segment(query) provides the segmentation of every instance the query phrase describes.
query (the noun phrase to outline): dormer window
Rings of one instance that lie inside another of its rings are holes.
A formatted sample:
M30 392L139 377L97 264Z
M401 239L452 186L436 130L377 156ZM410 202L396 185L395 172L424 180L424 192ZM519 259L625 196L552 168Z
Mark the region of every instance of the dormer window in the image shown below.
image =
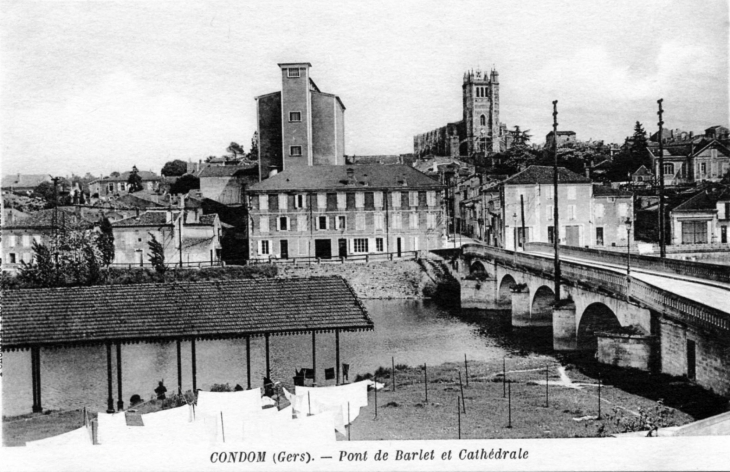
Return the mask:
M297 112L299 111L295 112L290 112L289 115L289 121L292 122L300 122L301 120L301 112Z
M300 76L300 71L298 68L294 69L295 68L291 68L287 69L287 76L290 78L299 78Z

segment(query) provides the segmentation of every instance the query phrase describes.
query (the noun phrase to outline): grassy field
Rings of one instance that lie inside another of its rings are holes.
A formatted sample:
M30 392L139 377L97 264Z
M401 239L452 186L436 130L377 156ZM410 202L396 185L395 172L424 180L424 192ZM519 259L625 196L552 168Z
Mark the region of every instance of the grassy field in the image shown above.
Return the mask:
M457 439L459 435L457 404L463 386L464 403L461 415L461 439L511 438L554 438L599 437L634 429L647 429L652 421L660 426L682 425L694 420L690 415L635 394L626 392L608 382L601 388L601 418L598 419L598 394L597 381L569 365L564 368L551 356L532 355L528 357L515 357L506 359L507 383L503 383L502 362L470 362L468 385L464 363L448 363L437 366L428 366L428 400L427 402L423 367L396 366L396 388L393 392L390 369L379 369L377 380L386 384L386 388L377 393L377 418L375 414L375 392L369 392L369 403L350 427L350 439L356 440ZM23 446L25 442L52 436L80 427L84 423L81 410L3 418L3 445L8 446ZM127 412L128 425L141 425L139 415L161 409L161 402L152 401L135 407L136 412ZM565 387L567 377L580 388ZM546 393L546 366L549 383ZM504 396L507 386L512 395ZM344 436L338 434L338 439L347 440Z

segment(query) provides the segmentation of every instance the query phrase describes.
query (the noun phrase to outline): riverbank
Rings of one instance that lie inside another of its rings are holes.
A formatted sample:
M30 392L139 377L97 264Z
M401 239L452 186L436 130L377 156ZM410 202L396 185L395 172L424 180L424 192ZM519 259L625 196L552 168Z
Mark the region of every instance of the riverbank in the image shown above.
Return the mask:
M432 298L443 296L450 290L457 295L459 290L454 291L454 284L458 285L448 274L441 265L441 259L436 256L432 256L418 260L392 261L361 263L294 265L278 265L278 277L340 276L346 279L356 293L358 297L368 299L415 299Z
M362 409L350 430L351 440L454 439L458 437L457 399L463 391L465 401L461 416L461 437L465 439L599 437L626 431L648 429L652 423L662 427L683 425L694 420L691 415L623 390L609 383L601 387L601 419L598 418L598 382L570 366L563 366L550 356L532 355L528 357L509 357L505 362L507 383L503 383L502 360L468 363L468 384L465 365L459 362L427 367L428 397L427 401L423 367L397 366L395 376L396 391L392 390L393 380L390 369L378 368L378 382L386 383L386 388L377 393L377 418L375 414L375 392L370 392L368 406ZM26 442L56 435L79 427L84 423L81 409L3 418L3 446L22 446ZM148 402L127 413L128 425L141 425L139 415L161 409L160 402ZM545 386L546 368L549 386ZM338 439L347 440L344 436L338 435Z

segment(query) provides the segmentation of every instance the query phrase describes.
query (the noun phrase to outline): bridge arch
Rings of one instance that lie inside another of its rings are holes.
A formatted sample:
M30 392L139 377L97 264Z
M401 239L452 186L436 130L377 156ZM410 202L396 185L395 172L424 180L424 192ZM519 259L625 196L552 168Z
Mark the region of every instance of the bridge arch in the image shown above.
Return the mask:
M479 261L474 261L470 266L470 274L481 273L487 273L487 271L484 265Z
M596 332L611 332L620 330L621 325L617 316L608 306L600 302L594 302L586 307L579 319L579 323L577 335L577 344L579 350L597 350L597 343Z
M517 284L514 278L510 274L506 274L502 279L499 286L498 291L498 300L499 306L502 306L506 308L511 308L512 303L511 294L511 288Z
M541 285L534 293L530 307L531 313L531 319L543 321L545 325L552 324L552 313L555 296L554 291L546 285Z

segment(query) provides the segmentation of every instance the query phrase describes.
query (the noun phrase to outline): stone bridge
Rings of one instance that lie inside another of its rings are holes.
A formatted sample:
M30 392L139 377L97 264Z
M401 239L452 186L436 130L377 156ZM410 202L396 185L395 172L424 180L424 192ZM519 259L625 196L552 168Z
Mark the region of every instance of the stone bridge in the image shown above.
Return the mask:
M463 246L459 262L462 307L510 312L512 325L517 328L536 327L552 328L553 348L560 351L596 351L599 361L622 366L686 376L702 385L725 395L730 395L730 292L721 281L711 288L712 296L723 301L708 304L697 301L695 296L685 296L681 290L670 291L641 279L652 276L636 273L629 278L625 269L616 265L594 263L589 259L579 261L575 255L569 260L561 260L561 302L555 305L554 283L554 263L551 254L515 252L477 244ZM693 286L688 280L681 280L691 290ZM672 273L673 280L682 276Z

